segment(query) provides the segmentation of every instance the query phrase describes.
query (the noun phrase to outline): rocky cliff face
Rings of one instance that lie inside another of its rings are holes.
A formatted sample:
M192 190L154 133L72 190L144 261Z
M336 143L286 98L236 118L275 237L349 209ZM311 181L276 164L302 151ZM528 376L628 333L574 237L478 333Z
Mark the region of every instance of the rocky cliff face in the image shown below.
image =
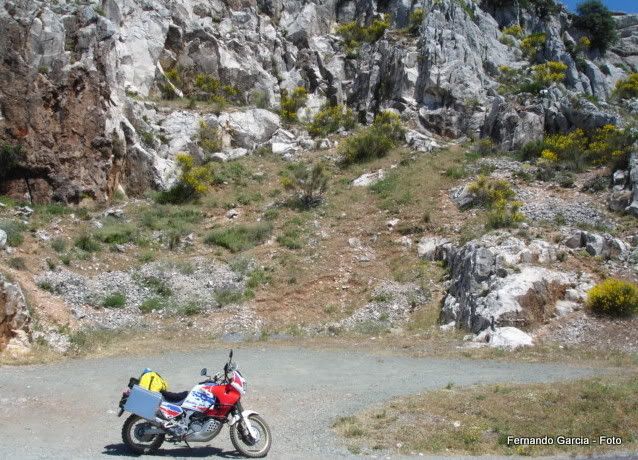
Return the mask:
M425 1L321 0L302 2L286 0L232 1L105 0L99 5L82 2L15 1L4 1L0 7L0 139L4 144L22 147L20 166L12 170L2 185L2 192L41 201L56 200L76 202L87 196L106 201L118 189L134 194L171 183L177 150L196 150L188 136L199 115L166 113L147 100L175 82L166 79L165 70L178 68L190 75L203 72L239 89L242 104L278 108L281 92L303 85L311 95L301 115L309 116L327 101L345 103L355 109L361 121L370 121L379 109L394 108L418 131L452 137L491 136L505 148L515 148L549 130L565 130L575 126L590 128L618 119L604 103L616 81L638 65L637 18L629 15L618 19L622 39L603 59L590 52L577 63L567 49L577 36L565 13L543 20L519 9L485 10L475 3L450 0ZM548 39L544 59L562 60L568 65L566 87L555 88L538 97L504 97L496 94L498 66L518 68L527 65L518 47L502 44L500 29L519 20L526 32L546 32ZM356 56L349 55L334 30L338 21L365 21L384 13L391 13L393 24L377 42L362 45ZM279 120L273 120L277 128L247 143L243 125L233 131L223 148L234 155L247 153L276 136ZM421 6L426 12L415 36L402 32L412 11ZM582 99L582 95L593 95L602 103L595 105ZM166 142L149 141L149 133L161 136ZM288 141L305 133L293 132ZM220 125L217 117L207 122ZM249 115L253 124L262 122ZM282 149L293 152L296 145Z

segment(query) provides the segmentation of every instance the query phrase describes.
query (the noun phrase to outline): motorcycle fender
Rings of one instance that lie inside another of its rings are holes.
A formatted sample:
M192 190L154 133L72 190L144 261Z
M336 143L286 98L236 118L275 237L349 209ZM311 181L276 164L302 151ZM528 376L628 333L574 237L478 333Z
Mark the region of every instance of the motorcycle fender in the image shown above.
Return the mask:
M250 410L244 410L241 415L241 418L237 417L232 421L231 426L238 422L241 419L243 419L250 433L253 437L258 437L258 432L256 432L251 423L249 417L251 415L259 415L258 412Z

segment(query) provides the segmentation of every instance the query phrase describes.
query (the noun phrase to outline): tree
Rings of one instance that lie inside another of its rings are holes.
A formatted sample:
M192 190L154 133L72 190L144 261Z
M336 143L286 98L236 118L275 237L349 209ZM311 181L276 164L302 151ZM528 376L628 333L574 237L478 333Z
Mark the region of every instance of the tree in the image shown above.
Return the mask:
M577 6L578 15L574 18L574 26L586 32L591 41L591 46L600 50L604 53L606 50L618 40L618 35L616 30L616 26L610 11L607 8L600 0L587 0Z

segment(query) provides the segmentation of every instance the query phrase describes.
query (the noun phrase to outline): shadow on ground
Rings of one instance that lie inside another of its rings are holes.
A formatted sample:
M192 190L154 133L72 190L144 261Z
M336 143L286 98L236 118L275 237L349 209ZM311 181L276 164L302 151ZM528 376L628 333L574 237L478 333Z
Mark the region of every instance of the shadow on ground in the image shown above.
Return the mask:
M234 459L241 458L236 452L225 452L221 449L209 446L203 447L187 447L181 446L174 448L162 448L152 455L159 457L200 458L209 457L213 457ZM141 455L132 454L125 444L111 444L105 446L102 454L111 456L130 457L141 457Z

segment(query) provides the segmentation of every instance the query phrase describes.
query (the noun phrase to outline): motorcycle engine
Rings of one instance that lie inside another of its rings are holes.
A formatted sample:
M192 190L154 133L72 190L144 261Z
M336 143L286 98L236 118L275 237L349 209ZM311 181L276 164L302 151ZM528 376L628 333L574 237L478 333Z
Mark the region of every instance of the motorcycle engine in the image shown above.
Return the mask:
M223 425L222 422L212 418L206 418L193 421L190 425L187 433L184 439L187 441L198 442L208 442L218 435L221 430Z

